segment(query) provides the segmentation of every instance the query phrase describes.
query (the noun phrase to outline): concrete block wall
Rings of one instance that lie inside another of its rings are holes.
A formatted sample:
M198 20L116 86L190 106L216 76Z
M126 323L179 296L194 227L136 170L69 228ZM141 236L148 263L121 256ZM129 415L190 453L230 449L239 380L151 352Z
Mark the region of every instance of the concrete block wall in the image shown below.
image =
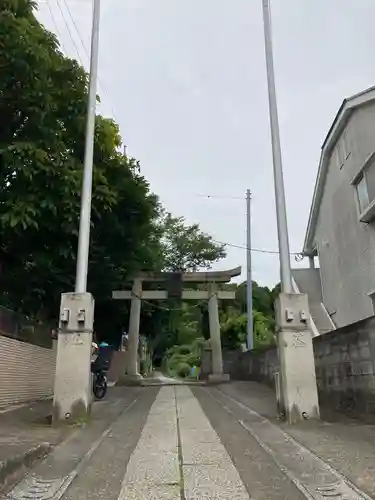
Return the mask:
M223 372L231 374L232 379L243 380L241 379L246 379L246 371L245 366L242 362L241 357L241 352L237 351L223 351ZM212 372L212 354L211 349L207 348L202 351L201 358L201 364L199 376L200 380L206 380Z
M55 348L50 349L34 345L11 338L0 335L0 352L1 356L0 369L0 407L41 399L52 395L53 391L56 359L56 352Z
M320 405L324 408L349 414L375 415L375 316L358 322L314 338L313 341L316 373ZM255 380L274 387L274 375L279 369L277 347L271 347L260 352L236 353L236 362L234 353L224 353L224 363L233 380ZM209 371L209 355L205 354L205 371ZM227 356L232 362L226 362Z
M375 414L375 316L334 331L313 340L314 345L315 365L320 401L325 406L329 406L338 411L368 414Z

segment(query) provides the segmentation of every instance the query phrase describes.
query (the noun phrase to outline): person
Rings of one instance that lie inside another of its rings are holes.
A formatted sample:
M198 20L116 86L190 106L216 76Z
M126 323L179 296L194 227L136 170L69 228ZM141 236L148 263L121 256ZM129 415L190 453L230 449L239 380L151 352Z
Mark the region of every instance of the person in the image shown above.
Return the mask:
M113 351L108 343L102 340L99 345L97 358L91 364L91 371L94 373L100 371L108 371L112 357Z
M91 361L93 362L97 358L98 352L99 347L96 342L93 341L92 343L91 356Z

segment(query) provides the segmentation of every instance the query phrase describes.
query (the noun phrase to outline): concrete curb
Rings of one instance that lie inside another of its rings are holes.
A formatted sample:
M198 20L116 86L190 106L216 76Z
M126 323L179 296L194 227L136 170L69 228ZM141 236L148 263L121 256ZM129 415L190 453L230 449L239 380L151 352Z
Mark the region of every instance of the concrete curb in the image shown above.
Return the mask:
M10 480L21 470L25 468L31 468L35 462L44 457L52 450L53 446L49 443L43 443L31 448L25 452L13 456L0 462L0 490L5 487Z

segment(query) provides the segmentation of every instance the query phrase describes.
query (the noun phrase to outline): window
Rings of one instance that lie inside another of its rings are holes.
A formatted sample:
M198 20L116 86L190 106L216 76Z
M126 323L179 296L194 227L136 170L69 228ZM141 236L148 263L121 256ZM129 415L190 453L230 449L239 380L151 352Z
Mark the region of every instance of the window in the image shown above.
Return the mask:
M352 182L355 188L360 216L360 220L367 223L371 221L375 218L375 153L372 153L365 162L359 173Z
M371 300L374 313L375 315L375 290L373 290L371 291L367 294L370 299Z
M369 205L369 197L367 187L366 179L364 174L362 173L361 177L357 180L356 186L358 201L359 205L360 213L363 213Z

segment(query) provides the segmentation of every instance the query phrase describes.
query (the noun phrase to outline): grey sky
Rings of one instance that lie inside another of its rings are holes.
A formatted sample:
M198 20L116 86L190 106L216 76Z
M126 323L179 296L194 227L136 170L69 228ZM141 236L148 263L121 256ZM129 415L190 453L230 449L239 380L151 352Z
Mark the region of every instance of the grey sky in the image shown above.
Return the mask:
M201 194L235 197L244 196L247 187L253 192L253 247L276 250L277 243L262 24L260 0L102 0L100 71L101 113L116 116L129 153L141 161L142 171L168 210L200 225L218 240L242 246L245 242L245 204L240 200L202 198ZM291 251L301 251L311 201L322 141L343 98L374 84L375 0L273 0L272 5L276 75ZM67 10L68 5L85 45L90 48L91 0L49 0L51 13L46 3L41 3L39 18L50 30L57 31L68 55L76 57L76 51L58 7L59 2L86 67L88 60ZM253 253L254 279L263 284L273 285L279 280L278 256ZM228 247L228 257L219 267L246 266L245 250Z

